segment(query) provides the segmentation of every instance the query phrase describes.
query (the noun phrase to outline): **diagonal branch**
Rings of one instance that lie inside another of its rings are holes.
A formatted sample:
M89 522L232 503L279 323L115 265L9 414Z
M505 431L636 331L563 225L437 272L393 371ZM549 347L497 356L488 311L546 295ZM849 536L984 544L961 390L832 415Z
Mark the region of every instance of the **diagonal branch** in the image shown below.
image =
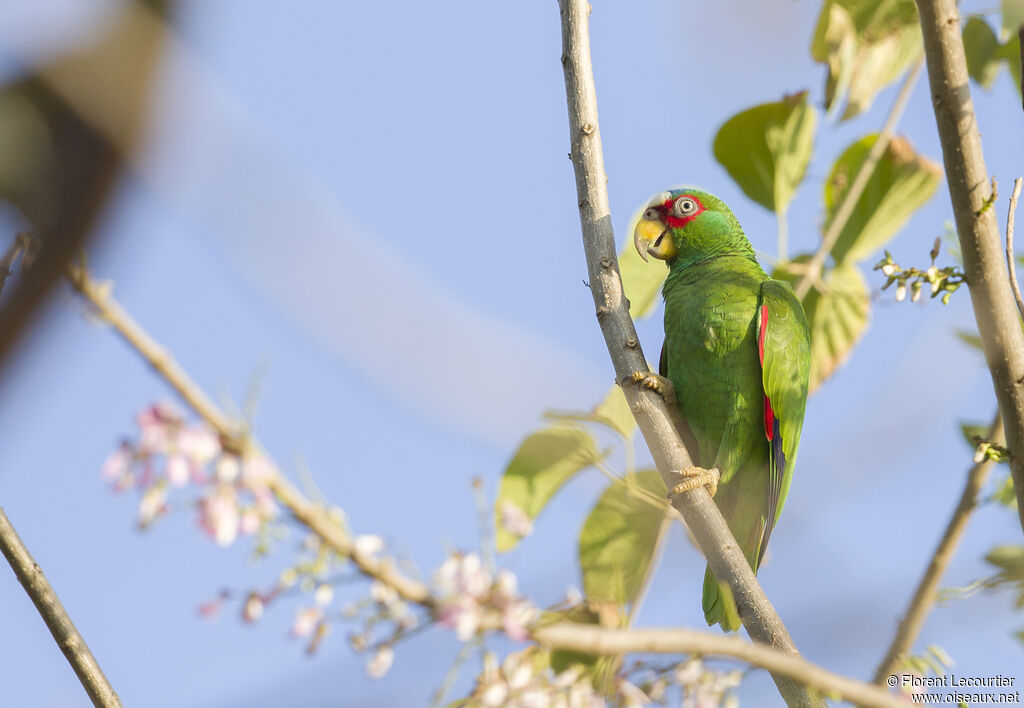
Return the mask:
M562 61L566 84L572 159L575 172L579 209L591 291L595 302L597 316L619 381L627 380L631 373L648 369L624 296L617 262L598 121L596 94L591 60L588 23L589 5L585 0L559 0L563 47ZM686 521L717 579L729 585L739 608L741 619L752 639L797 654L796 646L761 588L722 515L705 489L700 488L676 497L673 502ZM693 466L691 458L680 440L664 400L656 394L627 384L623 391L669 490L677 483L678 470ZM790 706L820 705L803 686L782 674L774 674L776 684Z
M996 462L986 457L974 465L968 472L965 486L958 503L900 622L895 636L885 656L876 670L873 682L881 684L898 670L902 658L906 656L920 633L926 619L936 601L939 583L953 557L962 537L971 514L977 506L979 494ZM999 445L1005 443L1001 417L997 413L988 431L986 440Z
M906 76L882 128L864 161L861 165L823 237L822 243L809 262L801 268L803 275L794 288L796 294L802 300L813 286L819 281L825 260L841 234L875 169L891 140L896 125L900 119L918 78L923 65L923 59L915 63Z
M93 281L83 267L76 266L68 268L68 276L72 285L92 306L100 317L110 324L124 340L142 356L159 375L165 379L185 402L219 434L225 447L245 456L259 455L269 459L258 442L216 405L165 349L158 344L110 295L110 289ZM315 533L335 552L350 559L362 573L393 587L403 599L432 609L433 602L428 589L424 584L401 573L391 561L381 560L359 551L351 535L326 509L313 503L274 466L266 482L269 488L298 521Z
M1006 248L1005 246L1007 268L1011 287L1019 313L1024 319L1024 299L1021 294L1016 273L1016 267L1014 249L1015 214L1018 200L1024 182L1024 178L1018 177L1015 181L1013 191L1011 195L1006 225Z
M2 508L0 508L0 549L46 624L56 642L75 672L92 702L98 708L120 708L122 704L120 700L38 564L34 560L15 530Z
M613 630L588 624L560 623L533 631L533 639L547 647L593 654L658 653L732 657L798 681L823 694L845 700L860 706L883 708L901 708L908 704L880 688L833 673L805 660L800 656L739 638L678 628L658 629Z
M962 253L966 278L987 364L991 375L1011 455L1010 464L1021 523L1024 529L1024 334L1011 290L994 209L984 207L992 195L981 143L979 129L970 93L969 80L956 0L917 0L926 55L931 92L950 195Z

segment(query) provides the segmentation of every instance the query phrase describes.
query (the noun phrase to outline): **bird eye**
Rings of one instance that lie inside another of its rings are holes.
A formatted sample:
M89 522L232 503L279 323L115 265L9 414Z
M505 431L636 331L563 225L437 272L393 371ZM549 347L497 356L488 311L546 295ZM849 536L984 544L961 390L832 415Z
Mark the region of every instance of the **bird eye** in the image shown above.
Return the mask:
M660 217L657 211L652 208L648 208L644 213L643 218L646 220L658 220Z
M679 216L685 216L693 214L697 209L697 204L693 199L687 198L682 198L674 203L674 212Z

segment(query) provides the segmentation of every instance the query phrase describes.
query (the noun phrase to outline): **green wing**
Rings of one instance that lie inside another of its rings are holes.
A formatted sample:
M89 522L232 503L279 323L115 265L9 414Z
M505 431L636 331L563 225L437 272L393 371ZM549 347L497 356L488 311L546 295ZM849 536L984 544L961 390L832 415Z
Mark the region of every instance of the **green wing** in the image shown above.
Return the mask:
M810 333L803 307L787 282L769 279L762 284L760 304L758 311L759 350L762 366L762 383L774 420L770 423L768 409L766 405L766 434L770 441L770 493L764 532L759 554L758 565L763 556L772 530L781 512L790 486L803 423L808 389L810 354Z

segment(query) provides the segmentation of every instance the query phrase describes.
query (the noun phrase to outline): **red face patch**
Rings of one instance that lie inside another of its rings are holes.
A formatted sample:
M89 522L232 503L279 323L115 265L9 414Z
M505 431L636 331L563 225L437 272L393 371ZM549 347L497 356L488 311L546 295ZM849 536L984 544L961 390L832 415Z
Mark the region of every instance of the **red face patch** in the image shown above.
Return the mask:
M682 194L676 197L668 199L663 203L662 208L665 214L665 222L668 227L675 229L682 228L695 219L706 209L700 200L692 195L686 194ZM676 212L676 203L682 200L690 200L697 206L693 212L679 217Z

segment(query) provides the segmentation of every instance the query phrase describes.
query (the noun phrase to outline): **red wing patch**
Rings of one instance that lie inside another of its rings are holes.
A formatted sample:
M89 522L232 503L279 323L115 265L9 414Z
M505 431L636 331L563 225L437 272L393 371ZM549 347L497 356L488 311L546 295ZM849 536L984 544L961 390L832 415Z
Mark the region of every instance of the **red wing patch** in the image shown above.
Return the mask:
M759 360L763 368L764 358L764 349L768 320L768 307L762 304L758 340ZM767 394L764 395L764 414L765 432L766 436L769 441L773 440L775 431L775 418L773 409Z

